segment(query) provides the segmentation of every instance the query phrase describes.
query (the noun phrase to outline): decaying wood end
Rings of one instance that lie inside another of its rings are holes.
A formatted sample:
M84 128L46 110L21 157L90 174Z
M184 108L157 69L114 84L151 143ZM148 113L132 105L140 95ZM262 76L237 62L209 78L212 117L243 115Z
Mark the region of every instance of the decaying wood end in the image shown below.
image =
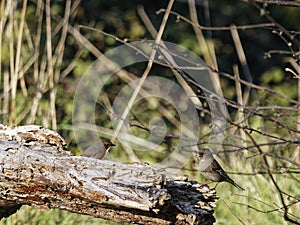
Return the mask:
M213 216L216 198L216 193L207 186L175 175L166 175L165 171L151 166L145 163L141 164L126 164L78 156L74 156L66 150L66 144L60 135L50 130L35 125L15 127L0 125L0 218L6 217L14 213L24 204L44 209L57 208L114 221L143 224L212 224L215 220Z

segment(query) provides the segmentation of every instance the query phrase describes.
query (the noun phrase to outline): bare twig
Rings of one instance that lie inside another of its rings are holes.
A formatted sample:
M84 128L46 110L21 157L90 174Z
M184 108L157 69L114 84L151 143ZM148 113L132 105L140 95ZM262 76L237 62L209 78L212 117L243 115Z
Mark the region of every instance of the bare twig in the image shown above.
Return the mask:
M170 11L170 14L172 14L176 16L178 20L182 19L184 21L194 26L198 26L200 28L198 29L207 30L213 30L217 31L228 30L228 31L232 29L231 28L230 26L228 27L208 27L200 25L195 24L190 20L176 12L172 11ZM263 28L270 27L274 27L274 24L272 23L261 23L263 24L246 25L242 25L238 26L237 24L236 29L242 29L240 30L250 29ZM161 9L156 13L160 14L159 13L165 12L165 9Z
M300 7L300 2L294 1L289 1L283 0L285 1L277 0L246 0L249 2L254 2L266 4L271 5L285 6L296 7Z

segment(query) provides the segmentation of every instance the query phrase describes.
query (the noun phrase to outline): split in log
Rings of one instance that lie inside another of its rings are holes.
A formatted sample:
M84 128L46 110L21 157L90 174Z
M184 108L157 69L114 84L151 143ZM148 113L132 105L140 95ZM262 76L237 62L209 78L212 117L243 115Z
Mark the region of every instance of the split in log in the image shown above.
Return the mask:
M0 125L0 218L6 217L14 213L23 205L28 205L43 209L58 208L81 214L85 214L113 221L143 224L213 224L214 220L213 214L217 197L215 191L210 189L207 185L187 180L183 177L168 174L162 169L151 166L146 163L138 164L127 164L72 155L66 148L66 144L62 137L53 131L34 125L11 127Z

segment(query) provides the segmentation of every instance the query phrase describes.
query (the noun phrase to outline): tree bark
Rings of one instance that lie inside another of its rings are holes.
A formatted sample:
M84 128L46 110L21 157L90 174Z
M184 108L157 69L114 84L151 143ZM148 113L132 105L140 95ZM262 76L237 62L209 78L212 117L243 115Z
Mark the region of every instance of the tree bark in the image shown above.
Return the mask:
M179 176L166 174L164 170L150 166L146 163L140 164L126 164L72 155L66 148L66 144L62 137L53 131L34 125L11 127L0 125L0 218L6 217L14 213L23 205L30 205L42 209L57 208L101 218L118 222L123 222L143 224L212 224L215 220L213 214L217 197L215 191L206 186Z

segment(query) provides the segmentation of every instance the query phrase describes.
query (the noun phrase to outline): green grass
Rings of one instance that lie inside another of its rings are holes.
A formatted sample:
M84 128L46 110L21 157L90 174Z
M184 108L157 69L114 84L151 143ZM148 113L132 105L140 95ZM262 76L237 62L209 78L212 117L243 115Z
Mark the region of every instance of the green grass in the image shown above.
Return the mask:
M98 218L94 218L90 216L73 213L57 209L43 210L36 209L32 207L26 206L22 206L20 210L16 213L9 217L1 220L0 223L2 225L60 225L97 225L102 225L127 224L125 223L118 223L105 220Z
M229 184L223 183L218 185L217 189L217 193L220 198L217 203L217 207L214 214L217 221L216 225L239 224L255 225L258 224L290 224L283 219L282 211L276 210L282 205L280 199L279 195L274 186L266 176L259 175L252 177L248 176L242 179L234 179L237 183L241 184L247 191L240 191ZM295 181L287 179L282 179L282 175L278 175L274 177L282 190L288 193L300 193L300 185L295 185ZM289 212L295 215L297 215L300 209L299 203L290 208ZM291 199L285 198L286 205L293 200ZM239 222L239 219L244 222L243 223Z

